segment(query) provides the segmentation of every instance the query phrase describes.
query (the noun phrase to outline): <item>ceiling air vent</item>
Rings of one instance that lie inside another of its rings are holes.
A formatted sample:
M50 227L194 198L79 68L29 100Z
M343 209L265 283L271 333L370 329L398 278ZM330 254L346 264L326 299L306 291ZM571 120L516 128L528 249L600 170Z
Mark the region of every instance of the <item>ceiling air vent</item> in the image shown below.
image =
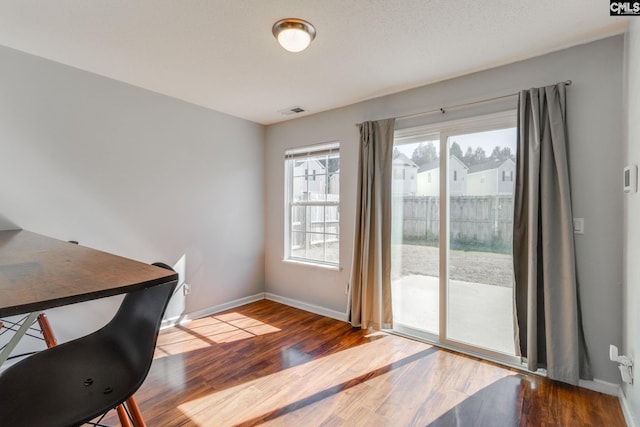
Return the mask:
M279 111L279 112L281 115L288 116L298 114L307 111L300 107L293 107L291 108Z

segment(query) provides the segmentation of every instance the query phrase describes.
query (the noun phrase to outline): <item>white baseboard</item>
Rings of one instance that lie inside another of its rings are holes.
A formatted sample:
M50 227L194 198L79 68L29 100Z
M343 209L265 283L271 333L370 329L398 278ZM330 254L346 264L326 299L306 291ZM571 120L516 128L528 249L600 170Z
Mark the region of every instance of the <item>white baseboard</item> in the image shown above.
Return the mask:
M597 379L592 380L579 380L579 385L580 387L595 391L614 396L620 396L621 388L619 384L612 383Z
M289 298L266 292L265 297L266 299L284 304L296 308L342 321L347 322L347 315L346 313L333 310Z
M621 407L627 426L632 427L637 427L634 416L629 403L623 391L622 387L619 387L619 395L618 395Z
M188 322L192 320L208 316L227 310L264 299L266 299L277 302L310 312L342 321L347 321L347 316L345 312L340 312L304 302L270 293L259 293L251 296L242 298L218 305L196 311L183 314L179 316L163 320L161 328L165 328Z
M188 322L192 320L212 315L220 312L265 299L265 293L259 293L251 296L245 297L222 304L183 314L183 315L163 320L161 328L165 328Z
M618 397L620 404L627 426L632 427L637 427L630 405L624 394L622 387L618 384L611 383L596 379L592 381L579 380L579 386L588 389Z

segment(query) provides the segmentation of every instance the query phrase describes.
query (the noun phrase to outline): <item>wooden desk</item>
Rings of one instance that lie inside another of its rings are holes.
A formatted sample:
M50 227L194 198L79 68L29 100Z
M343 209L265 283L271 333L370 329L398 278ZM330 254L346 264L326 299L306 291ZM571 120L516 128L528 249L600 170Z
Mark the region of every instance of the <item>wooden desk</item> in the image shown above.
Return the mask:
M172 271L23 230L0 231L0 318L23 313L38 312L50 308L124 293L176 280L179 276Z

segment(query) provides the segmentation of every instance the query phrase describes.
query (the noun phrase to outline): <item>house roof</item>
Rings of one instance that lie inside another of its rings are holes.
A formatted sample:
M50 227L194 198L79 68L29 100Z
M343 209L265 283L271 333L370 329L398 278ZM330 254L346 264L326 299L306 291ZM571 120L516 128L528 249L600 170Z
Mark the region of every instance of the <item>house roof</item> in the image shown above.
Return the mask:
M396 165L401 165L413 167L418 168L418 165L409 158L404 154L402 153L398 153L396 157L393 160L393 164Z
M439 168L439 159L436 159L436 160L426 163L420 166L418 170L418 173L427 171ZM469 169L467 165L460 159L456 156L452 154L449 159L456 160L465 168Z
M510 162L515 163L510 159L500 160L496 159L492 159L485 162L477 164L470 166L468 172L469 174L476 173L488 170L497 169L506 162Z
M296 160L295 162L295 166L296 168L299 167L306 162L309 161L313 162L320 166L323 169L325 169L325 165L321 162L316 159L304 159L302 160Z
M430 162L424 164L419 167L418 172L418 173L427 171L439 168L439 159L437 159Z

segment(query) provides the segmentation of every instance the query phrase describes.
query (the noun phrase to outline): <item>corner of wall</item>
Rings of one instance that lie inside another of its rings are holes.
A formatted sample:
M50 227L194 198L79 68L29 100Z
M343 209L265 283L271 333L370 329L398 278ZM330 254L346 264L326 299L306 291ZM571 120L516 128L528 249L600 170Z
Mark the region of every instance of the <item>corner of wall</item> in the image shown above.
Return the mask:
M640 227L634 219L640 216L640 193L625 195L623 221L624 240L623 257L624 263L623 284L623 352L632 357L637 367L640 348L637 308L640 304L640 266L637 266L637 260L640 255ZM624 164L640 164L640 123L636 120L640 112L640 22L636 20L631 20L628 31L625 35L624 92L624 106L623 115L625 144ZM624 384L621 395L621 404L627 423L631 426L637 425L640 418L640 392L635 384Z

